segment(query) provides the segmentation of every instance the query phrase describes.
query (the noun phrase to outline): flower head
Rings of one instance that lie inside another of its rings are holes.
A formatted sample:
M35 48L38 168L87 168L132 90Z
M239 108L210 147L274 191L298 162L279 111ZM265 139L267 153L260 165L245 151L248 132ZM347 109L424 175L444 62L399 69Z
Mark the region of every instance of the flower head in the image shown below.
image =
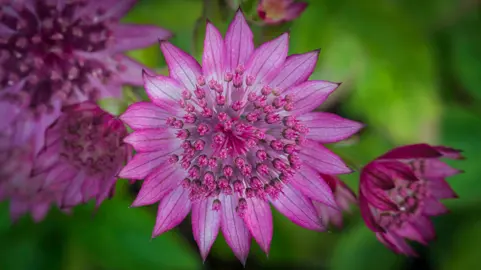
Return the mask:
M435 237L435 231L429 217L443 214L448 211L439 201L440 199L453 198L457 197L444 178L460 173L438 159L442 158L461 159L460 151L442 146L432 146L425 144L416 144L396 148L392 150L371 162L362 170L360 183L359 200L362 215L368 227L375 232L378 239L384 244L395 252L413 256L415 252L405 239L411 240L426 244Z
M58 117L62 106L109 96L120 96L122 83L141 84L141 77L136 75L142 66L121 53L125 51L146 46L170 35L168 31L152 26L143 26L119 24L119 20L134 4L136 0L109 0L105 1L87 0L58 1L50 0L8 0L2 2L0 9L0 113L3 117L0 126L0 130L7 128L11 129L15 140L30 140L30 136L34 135L35 153L42 147L44 140L44 130Z
M329 186L318 173L338 174L351 172L341 159L321 144L343 140L359 130L362 125L332 114L319 112L309 113L325 100L338 84L325 81L307 81L316 64L318 51L287 57L288 35L283 35L254 49L253 35L240 10L230 25L224 38L212 24L208 22L201 67L194 58L167 42L162 42L160 46L169 68L169 77L144 74L145 88L152 102L143 102L132 104L120 118L135 131L124 139L138 151L119 175L124 178L145 179L133 206L149 205L160 201L154 237L178 225L192 209L193 233L204 260L220 229L238 258L245 263L252 235L267 253L272 236L272 218L269 202L294 222L308 229L319 230L326 229L311 201L315 200L336 207L336 202Z
M322 179L328 184L334 196L336 203L337 207L333 207L320 202L313 201L313 204L316 208L321 218L325 224L331 223L338 227L342 227L343 223L343 211L350 211L351 205L357 203L356 197L352 190L343 182L338 177L330 175L321 174Z
M42 219L52 202L56 202L61 209L68 209L77 205L96 198L97 206L112 193L118 173L130 155L130 147L122 142L123 138L127 135L127 130L121 121L101 109L93 103L85 102L75 105L64 107L62 115L47 131L45 145L34 162L32 176L7 194L11 202L12 215L14 219L24 213L30 211L36 220Z
M302 12L306 9L308 4L304 2L296 2L293 0L260 0L258 5L257 10L259 16L265 23L270 24L276 24L284 22L293 20L300 16Z

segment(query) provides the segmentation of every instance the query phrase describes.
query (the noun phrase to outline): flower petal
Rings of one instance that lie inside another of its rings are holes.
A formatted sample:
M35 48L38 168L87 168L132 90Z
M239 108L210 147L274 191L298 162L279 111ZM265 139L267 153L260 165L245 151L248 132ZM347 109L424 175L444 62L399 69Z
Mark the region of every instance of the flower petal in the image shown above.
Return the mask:
M312 201L313 204L318 214L325 225L327 226L327 224L331 223L338 227L342 227L343 223L343 215L342 211L339 210L316 201Z
M225 40L226 55L225 56L225 66L229 71L233 72L238 65L245 65L254 50L253 35L251 30L245 19L245 18L241 10L237 11L237 12L226 33Z
M192 91L196 89L197 78L201 75L201 67L193 57L166 41L161 41L160 46L168 66L169 70L169 75L184 85L184 87Z
M145 130L139 130L134 132L130 134L124 138L124 142L132 145L135 150L141 152L148 152L157 151L158 153L162 152L166 153L170 153L174 150L180 146L181 141L177 139L170 129L150 129Z
M113 44L113 48L108 48L114 53L121 52L146 47L151 45L155 43L159 40L164 40L169 38L173 35L169 31L154 25L149 25L127 24L124 23L115 25L112 29L115 40Z
M439 152L443 154L443 157L451 159L463 159L463 157L461 154L462 151L460 150L444 146L434 146L435 149Z
M287 90L284 94L293 94L294 107L290 114L297 115L301 115L305 113L313 110L322 104L333 91L337 89L340 84L326 81L307 81L301 84Z
M270 209L269 203L261 199L254 197L246 199L247 203L247 209L244 214L243 218L250 232L256 241L265 253L268 255L273 233L273 225L271 207Z
M423 210L423 214L430 216L436 216L448 213L449 211L444 205L435 198L428 196L423 201L424 205Z
M294 223L302 227L313 230L322 231L326 229L325 226L319 218L315 209L311 201L306 198L301 192L297 190L293 187L289 185L284 185L283 189L276 198L271 198L270 201L278 211L288 218Z
M444 178L452 176L457 174L461 172L460 170L453 168L445 163L439 160L435 159L423 159L412 162L414 167L419 173L420 177L429 179Z
M182 181L185 177L185 171L180 169L176 165L165 162L159 166L151 173L146 177L138 194L132 205L134 207L153 204L161 200L164 196L172 191L175 187L179 186Z
M35 222L39 222L44 219L50 208L50 203L39 203L37 202L33 208L32 206L32 214L31 212L32 217Z
M166 120L173 115L153 103L147 102L138 102L129 106L125 112L120 116L120 119L134 130L149 129L162 128L167 127Z
M69 183L66 189L64 190L63 195L59 204L60 209L61 208L69 208L81 203L85 202L84 194L81 192L81 188L83 184L86 179L86 174L82 171L78 171L80 172L77 172L76 176L71 179L69 179Z
M359 202L360 212L363 219L367 227L371 230L375 232L384 232L384 229L381 227L379 225L376 221L373 215L369 205L369 202L364 194L362 190L360 190L359 193Z
M458 196L444 179L438 178L440 179L428 179L431 180L427 182L429 193L432 196L437 199L444 199L457 198Z
M318 172L310 166L307 165L302 167L290 181L293 186L300 191L306 196L312 199L320 202L337 209L338 207L331 189Z
M443 156L436 149L427 144L414 144L398 147L386 153L377 159L406 159L429 158L437 158Z
M401 237L395 234L389 233L376 233L376 237L377 237L379 241L395 252L398 253L404 254L410 256L414 256L418 255L416 253L408 243Z
M156 222L153 232L152 237L155 237L173 228L183 221L191 209L191 202L189 196L189 190L185 189L181 186L179 186L162 199L161 203L159 204Z
M201 255L204 261L205 261L211 248L217 237L218 233L221 223L221 212L218 210L213 210L212 207L215 198L210 197L205 199L196 201L192 205L192 226L194 238L198 244Z
M143 71L143 76L145 84L144 85L147 94L152 101L154 103L160 107L172 113L176 113L179 107L178 103L181 99L181 92L182 86L176 81L168 77L162 76L163 75L152 76Z
M350 137L354 134L358 132L363 126L361 123L346 119L331 113L321 112L312 112L301 115L297 118L310 129L306 137L310 139L324 143L329 143L338 142L346 139Z
M237 203L234 196L230 195L226 195L222 194L221 196L222 220L221 224L222 232L225 238L227 243L232 249L236 257L240 260L244 266L250 249L251 236L247 227L243 220L236 211Z
M207 81L213 79L219 82L223 82L223 64L225 52L225 48L224 43L222 36L215 26L208 22L207 23L206 32L205 36L204 45L204 50L202 60L202 71Z
M308 164L321 173L334 175L339 174L343 174L353 172L345 164L341 159L341 158L325 147L318 143L313 141L307 140L304 144L300 151L299 156L303 162Z
M269 86L270 86L280 93L293 86L297 85L306 81L312 73L316 65L319 54L319 50L315 50L304 54L296 54L288 56L281 69L279 73L269 82Z
M284 20L286 21L290 21L295 19L299 17L303 11L307 8L308 4L304 2L295 2L291 4L286 8L286 11L284 15Z
M127 164L119 173L119 177L123 178L134 179L142 179L150 173L155 169L161 164L168 159L170 153L165 153L165 151L156 151L152 152L145 152L137 153Z
M256 77L254 83L265 82L269 81L269 78L278 73L284 62L287 56L288 50L288 43L289 37L287 33L285 33L273 40L265 43L255 50L248 62L246 66L246 74Z

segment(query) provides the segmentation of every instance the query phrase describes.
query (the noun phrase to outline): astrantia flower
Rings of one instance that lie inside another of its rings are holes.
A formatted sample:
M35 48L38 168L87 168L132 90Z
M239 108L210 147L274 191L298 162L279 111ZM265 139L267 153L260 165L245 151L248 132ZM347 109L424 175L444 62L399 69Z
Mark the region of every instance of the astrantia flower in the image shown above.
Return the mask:
M65 107L60 118L46 131L46 142L35 161L31 178L26 180L23 185L9 186L11 190L7 193L10 198L12 219L13 219L30 210L35 220L41 220L46 213L51 203L55 201L61 209L68 209L78 204L86 202L94 198L98 205L113 192L116 176L130 155L130 147L122 141L127 134L127 130L121 121L101 109L95 103L85 102L80 104Z
M426 244L435 237L434 227L429 217L443 214L448 211L439 201L440 199L453 198L457 197L444 178L460 173L438 159L443 158L458 159L462 158L458 150L440 146L430 146L426 144L415 144L396 148L383 155L370 163L362 170L361 174L359 200L362 215L368 227L375 232L378 239L393 251L411 256L416 254L412 248L404 239L411 240Z
M272 24L276 24L288 21L292 21L301 15L301 14L306 8L308 4L304 2L296 2L293 0L260 0L258 5L257 10L259 16L265 23Z
M338 227L342 227L343 223L343 211L350 211L351 205L357 203L356 197L352 190L341 180L337 177L329 175L322 174L321 176L324 180L330 187L336 201L337 207L333 207L320 202L312 201L317 210L321 218L325 224L331 223Z
M12 141L29 140L31 135L35 136L34 140L36 152L42 147L44 140L44 130L59 116L61 106L108 96L120 96L122 83L141 84L141 78L138 71L143 66L122 54L123 51L144 47L169 36L169 32L158 27L123 24L117 22L131 7L136 0L7 0L2 2L0 9L0 114L2 118L0 129L11 128L13 135Z
M208 23L201 66L189 55L167 42L161 42L161 48L169 68L170 77L144 74L145 88L152 102L143 102L132 104L120 118L135 131L124 139L138 152L119 175L125 178L145 180L133 206L153 204L160 201L156 224L153 235L158 235L176 226L192 211L193 233L204 260L220 229L237 257L244 263L249 251L251 235L267 253L272 235L272 218L269 202L294 222L308 229L321 230L325 227L311 201L315 200L336 207L336 203L329 185L318 174L338 174L350 172L341 159L321 144L343 140L359 130L360 124L329 113L308 113L320 105L339 84L325 81L306 81L313 71L318 57L318 51L287 57L288 35L283 35L254 49L252 33L242 13L238 11L224 38L212 24Z

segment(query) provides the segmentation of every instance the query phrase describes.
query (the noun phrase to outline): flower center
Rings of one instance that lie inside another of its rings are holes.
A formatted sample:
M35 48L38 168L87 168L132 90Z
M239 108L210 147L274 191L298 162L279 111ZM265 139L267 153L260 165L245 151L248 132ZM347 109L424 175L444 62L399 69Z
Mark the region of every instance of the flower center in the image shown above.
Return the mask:
M36 115L52 109L52 100L59 99L64 102L73 99L77 99L81 96L87 98L96 98L99 94L99 90L91 82L91 75L101 82L108 80L111 74L100 61L80 59L73 53L77 51L92 52L103 51L112 39L108 21L96 19L106 11L98 10L88 14L82 10L87 2L82 0L64 1L63 6L57 6L56 2L48 3L48 1L39 0L30 5L26 4L22 5L8 4L0 9L0 27L7 35L0 38L0 87L5 93L0 92L3 98L27 107ZM8 87L18 83L24 83L20 91L8 90Z
M191 200L209 196L216 196L222 193L229 195L236 193L240 197L239 210L245 209L246 205L244 197L258 197L264 199L269 195L275 198L288 180L300 167L300 160L298 156L299 145L303 143L308 129L293 116L289 116L289 111L293 110L292 96L288 95L281 96L267 85L259 85L255 83L255 77L244 74L243 66L239 66L234 73L226 72L223 81L210 80L206 82L203 76L198 78L196 90L192 93L187 90L182 91L182 99L178 102L185 112L182 120L172 117L167 120L167 124L176 130L176 135L182 142L182 153L172 155L170 159L172 163L178 163L189 173L182 185L190 190ZM213 207L218 208L220 202L215 202Z
M426 195L426 188L425 183L421 180L411 182L404 180L395 180L396 185L397 186L387 192L388 195L391 199L398 207L399 211L384 211L380 213L380 225L386 228L393 227L399 227L406 221L416 216L422 209L422 202Z
M104 112L100 113L92 111L80 111L69 114L67 119L61 125L62 138L63 142L60 152L61 156L68 160L70 164L79 169L85 170L89 175L93 175L104 172L109 173L118 168L125 158L126 150L124 146L123 139L127 133L122 123L115 119L110 115Z

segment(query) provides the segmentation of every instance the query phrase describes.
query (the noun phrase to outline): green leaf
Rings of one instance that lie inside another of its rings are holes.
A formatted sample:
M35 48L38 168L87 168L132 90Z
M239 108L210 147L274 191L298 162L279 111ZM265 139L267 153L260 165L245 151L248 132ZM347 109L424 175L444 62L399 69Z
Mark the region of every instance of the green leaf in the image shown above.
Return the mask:
M154 239L150 240L155 220L155 212L148 213L147 208L129 208L129 201L117 197L111 201L104 202L96 214L92 216L92 209L88 206L77 208L71 226L71 239L73 245L80 246L88 256L95 259L98 264L110 269L160 269L164 268L171 269L197 269L201 268L202 261L196 252L190 247L188 243L173 231L165 233Z
M354 269L359 270L384 270L388 269L393 270L398 269L402 269L405 257L395 254L379 242L377 240L374 234L365 227L364 224L360 224L350 231L344 231L340 237L338 243L334 248L330 263L331 269L336 270L350 270Z

